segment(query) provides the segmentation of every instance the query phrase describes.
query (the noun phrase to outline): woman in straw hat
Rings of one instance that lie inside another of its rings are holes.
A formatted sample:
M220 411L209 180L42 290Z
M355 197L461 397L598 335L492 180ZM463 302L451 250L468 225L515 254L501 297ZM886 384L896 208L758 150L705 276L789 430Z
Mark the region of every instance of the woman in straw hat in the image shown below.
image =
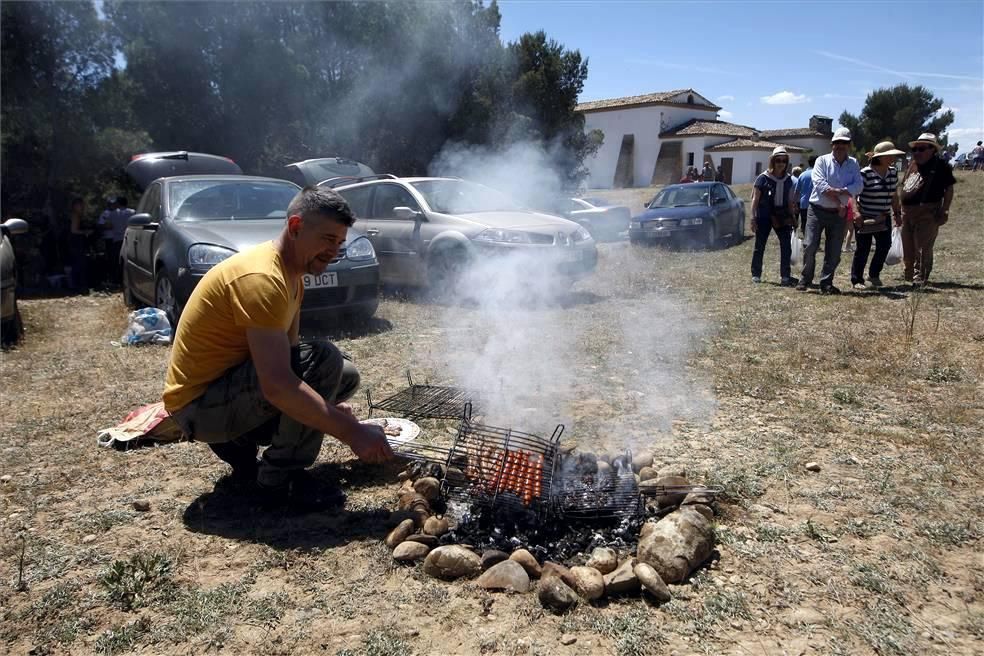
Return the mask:
M902 234L904 273L905 280L918 286L927 282L933 266L933 248L940 227L949 220L949 210L953 197L955 179L950 166L940 156L941 148L934 134L924 133L908 144L914 157L902 181Z
M789 156L784 146L777 146L769 157L768 169L756 178L753 191L751 213L753 230L755 234L755 244L751 266L752 280L756 283L761 282L764 251L770 233L775 230L780 246L780 273L782 286L795 286L798 281L790 275L791 238L792 232L796 224L796 207L797 199L793 189L792 177L788 174L789 164Z
M881 287L880 274L891 245L891 225L893 217L896 225L901 225L900 203L897 193L897 174L894 164L898 156L905 156L904 152L897 149L891 141L884 141L876 145L872 151L866 154L869 159L868 166L861 170L864 187L858 198L858 213L854 220L856 236L856 247L851 270L852 284L855 289L865 289L864 272L872 242L875 241L875 251L870 264L868 283L874 289Z

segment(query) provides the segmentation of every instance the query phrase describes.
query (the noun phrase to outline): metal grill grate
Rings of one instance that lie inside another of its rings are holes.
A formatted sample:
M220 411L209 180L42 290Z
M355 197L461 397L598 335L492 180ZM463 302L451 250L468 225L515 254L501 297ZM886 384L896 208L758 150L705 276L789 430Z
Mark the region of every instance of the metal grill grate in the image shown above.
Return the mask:
M471 503L489 506L494 509L506 507L523 508L539 512L546 511L559 441L565 427L558 425L549 439L516 430L473 423L468 404L449 455L443 488L450 497Z
M631 471L605 476L601 479L593 478L588 480L568 478L557 482L555 491L551 498L551 506L557 514L573 518L596 519L637 516L644 512L644 503L634 476Z
M464 414L466 405L476 399L477 395L471 391L453 387L415 384L409 371L407 377L409 386L390 397L375 403L368 388L366 394L370 417L377 411L413 419L419 418L450 419L461 418Z

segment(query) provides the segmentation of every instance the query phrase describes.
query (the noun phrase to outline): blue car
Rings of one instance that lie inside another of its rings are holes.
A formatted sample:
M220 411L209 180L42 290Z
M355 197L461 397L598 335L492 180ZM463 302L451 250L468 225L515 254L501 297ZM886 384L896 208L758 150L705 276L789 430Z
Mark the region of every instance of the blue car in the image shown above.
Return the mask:
M712 248L723 241L738 242L742 238L745 221L744 201L737 197L727 184L716 182L705 182L670 185L662 189L646 207L644 212L632 218L629 231L630 242L634 244L659 242L708 248Z

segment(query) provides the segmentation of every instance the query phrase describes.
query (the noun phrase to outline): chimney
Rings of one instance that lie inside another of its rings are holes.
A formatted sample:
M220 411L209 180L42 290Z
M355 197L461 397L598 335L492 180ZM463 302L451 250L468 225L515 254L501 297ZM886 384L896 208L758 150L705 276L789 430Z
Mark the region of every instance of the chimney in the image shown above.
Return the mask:
M809 125L810 129L825 135L832 135L832 118L818 115L812 115L809 121Z

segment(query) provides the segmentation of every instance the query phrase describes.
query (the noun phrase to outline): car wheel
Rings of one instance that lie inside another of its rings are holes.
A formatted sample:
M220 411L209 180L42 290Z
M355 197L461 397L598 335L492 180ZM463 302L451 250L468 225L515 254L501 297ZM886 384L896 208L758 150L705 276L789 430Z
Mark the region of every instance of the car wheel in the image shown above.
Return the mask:
M705 225L703 232L702 246L707 250L712 250L715 246L717 241L715 231L715 227L713 223L709 223Z
M160 269L157 274L155 284L155 307L163 311L166 315L173 329L177 323L177 302L172 282L164 269Z
M13 316L0 324L0 341L4 347L12 346L18 342L24 331L20 313L15 300Z
M137 302L131 288L130 277L124 262L122 272L123 301L127 308L136 308Z
M432 257L428 267L428 280L431 291L442 296L453 296L457 290L462 275L468 263L468 256L462 248L452 248L437 253Z

